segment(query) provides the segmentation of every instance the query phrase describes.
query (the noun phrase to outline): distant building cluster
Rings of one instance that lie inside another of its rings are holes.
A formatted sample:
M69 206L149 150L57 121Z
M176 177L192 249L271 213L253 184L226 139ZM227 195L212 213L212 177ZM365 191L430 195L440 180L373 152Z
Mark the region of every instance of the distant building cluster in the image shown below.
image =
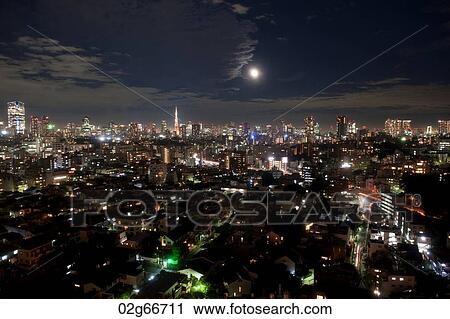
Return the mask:
M287 121L261 125L242 123L210 124L183 120L178 108L174 108L174 117L157 123L110 123L99 125L87 115L63 126L56 125L50 116L26 115L24 102L7 102L8 120L0 125L0 297L133 298L361 298L449 297L450 236L448 204L445 199L448 193L450 166L450 120L441 120L425 129L416 128L409 119L387 119L383 129L374 130L358 124L347 115L338 115L333 129L324 130L312 115L306 116L298 127ZM208 224L199 223L197 218L208 219ZM136 196L131 200L119 196Z

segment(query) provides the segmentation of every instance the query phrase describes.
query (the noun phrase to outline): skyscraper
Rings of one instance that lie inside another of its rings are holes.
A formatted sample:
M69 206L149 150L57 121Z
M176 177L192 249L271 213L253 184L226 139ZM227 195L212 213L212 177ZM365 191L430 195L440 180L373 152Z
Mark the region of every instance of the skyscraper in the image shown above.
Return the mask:
M412 121L408 119L387 119L385 122L385 132L392 136L396 137L402 135L411 135L412 133L412 127L411 123Z
M48 116L44 116L41 118L37 117L39 116L32 115L31 117L30 124L30 133L32 138L44 137L48 135L49 127L49 120Z
M41 133L41 122L39 117L32 115L31 117L30 130L31 136L34 138L40 137Z
M167 124L166 120L162 120L161 122L160 129L160 133L162 134L166 134L168 130L167 125ZM169 132L170 134L170 129Z
M7 102L8 116L8 127L12 128L13 129L15 134L25 134L25 106L23 102L17 101Z
M337 116L336 122L337 136L340 139L345 139L347 135L347 128L348 130L347 124L347 120L346 116Z
M448 135L450 132L450 120L438 120L438 134L442 136L443 135Z
M305 133L308 142L314 142L316 138L316 134L318 134L318 125L315 121L315 120L312 116L308 116L304 119L305 127Z
M202 127L201 123L196 123L192 125L192 136L195 137L199 137L201 135Z
M179 136L180 132L179 122L178 120L178 116L177 107L175 107L175 112L174 116L175 114L174 121L174 131L176 136Z
M91 134L92 127L90 123L90 120L88 116L86 116L82 119L81 132L83 136L90 136Z

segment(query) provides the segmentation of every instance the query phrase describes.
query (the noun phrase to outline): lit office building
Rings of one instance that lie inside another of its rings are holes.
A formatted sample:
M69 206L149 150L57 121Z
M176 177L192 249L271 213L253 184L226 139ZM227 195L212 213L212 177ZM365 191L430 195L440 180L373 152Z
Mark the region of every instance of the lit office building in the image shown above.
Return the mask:
M385 132L390 135L393 136L408 135L412 135L412 131L411 120L401 119L387 119L385 122Z
M319 133L319 126L318 124L312 116L309 116L304 119L305 127L305 133L308 142L314 142Z
M199 137L201 134L202 128L202 124L200 123L196 123L192 125L192 136L195 137Z
M89 136L91 135L92 127L90 123L90 120L88 116L85 116L82 120L81 131L83 136Z
M347 135L347 117L345 116L338 116L336 120L336 125L337 135L338 139L345 139Z
M450 120L438 120L438 134L441 135L446 135L450 134Z
M50 128L55 125L49 124L49 120L48 116L44 116L41 118L37 117L39 116L31 116L30 125L30 133L32 138L37 138L47 136L47 134Z
M39 117L35 116L31 116L30 127L30 133L33 138L36 138L40 136L41 122Z
M9 102L7 103L8 113L8 125L15 133L16 134L25 134L25 105L23 102L17 101L12 101L14 102Z

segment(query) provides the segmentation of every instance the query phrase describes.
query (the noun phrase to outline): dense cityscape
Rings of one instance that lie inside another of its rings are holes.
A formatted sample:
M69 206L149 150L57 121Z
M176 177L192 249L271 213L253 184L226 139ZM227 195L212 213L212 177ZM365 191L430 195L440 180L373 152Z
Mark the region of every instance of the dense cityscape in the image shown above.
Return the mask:
M183 121L182 108L172 107L173 116L159 123L143 122L97 124L94 119L84 115L65 125L55 124L51 114L41 116L29 115L25 102L13 101L6 104L7 118L0 125L0 297L7 298L440 298L450 297L450 222L448 196L450 189L450 121L447 117L423 127L416 127L410 118L387 118L378 130L355 122L348 116L338 113L333 130L323 129L313 115L305 116L302 125L292 125L302 121L292 115L268 124L231 123L213 124Z

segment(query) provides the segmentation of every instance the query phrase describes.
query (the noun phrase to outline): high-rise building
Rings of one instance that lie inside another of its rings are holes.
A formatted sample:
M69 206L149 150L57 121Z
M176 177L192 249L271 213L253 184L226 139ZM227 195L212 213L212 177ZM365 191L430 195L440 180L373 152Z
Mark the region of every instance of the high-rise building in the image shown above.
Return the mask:
M201 135L202 125L201 123L196 123L192 125L192 136L195 137L199 137Z
M91 135L92 126L91 126L89 117L87 116L85 116L82 120L81 130L82 134L82 135L87 136Z
M168 164L172 162L171 149L167 147L163 147L161 150L161 158L164 164Z
M410 135L412 134L412 129L411 122L413 121L406 119L387 119L385 122L385 132L391 136Z
M345 116L337 116L336 123L337 137L340 139L345 139L347 136L348 127L347 126L347 117Z
M163 121L162 119L160 127L161 132L159 133L163 134L167 133L167 123L164 119Z
M179 122L178 118L178 114L177 107L175 107L174 122L174 132L176 136L179 136L180 132Z
M225 170L230 170L234 172L235 173L241 173L245 171L247 167L246 154L244 151L226 151L221 154L221 157L219 163L219 168Z
M42 116L41 121L41 135L43 136L47 136L49 131L53 125L54 128L54 124L50 124L49 121L49 117L47 116Z
M49 124L49 120L48 116L44 116L41 118L37 117L39 116L32 115L31 117L30 124L30 131L31 137L36 138L48 136L49 128L53 125Z
M149 182L153 184L162 184L166 181L167 173L167 167L165 164L161 163L151 163L148 170Z
M188 137L192 135L193 125L191 121L189 121L188 123L187 121L186 128L186 136L188 136Z
M138 138L140 135L142 131L142 125L141 123L131 122L128 126L128 133L130 137L134 138Z
M185 139L187 138L187 128L185 124L181 124L180 127L180 133L182 138Z
M349 120L347 126L347 134L351 135L355 135L357 133L357 129L356 122L351 120Z
M68 137L72 137L75 136L76 132L76 124L74 123L68 122L63 130L64 136Z
M41 131L41 122L39 117L33 115L31 116L30 125L30 133L33 138L41 137L40 136L41 134L40 129Z
M247 167L246 164L246 156L245 152L241 151L233 151L230 155L230 168L233 172L237 173L241 173L245 171Z
M450 120L438 120L438 134L441 135L446 135L450 134Z
M305 132L307 139L308 142L314 142L316 139L316 134L317 136L319 130L318 123L316 123L314 118L312 116L308 116L304 119L305 125Z
M15 134L25 134L25 127L26 123L25 118L25 105L23 102L17 101L7 102L8 114L8 126L13 130Z

